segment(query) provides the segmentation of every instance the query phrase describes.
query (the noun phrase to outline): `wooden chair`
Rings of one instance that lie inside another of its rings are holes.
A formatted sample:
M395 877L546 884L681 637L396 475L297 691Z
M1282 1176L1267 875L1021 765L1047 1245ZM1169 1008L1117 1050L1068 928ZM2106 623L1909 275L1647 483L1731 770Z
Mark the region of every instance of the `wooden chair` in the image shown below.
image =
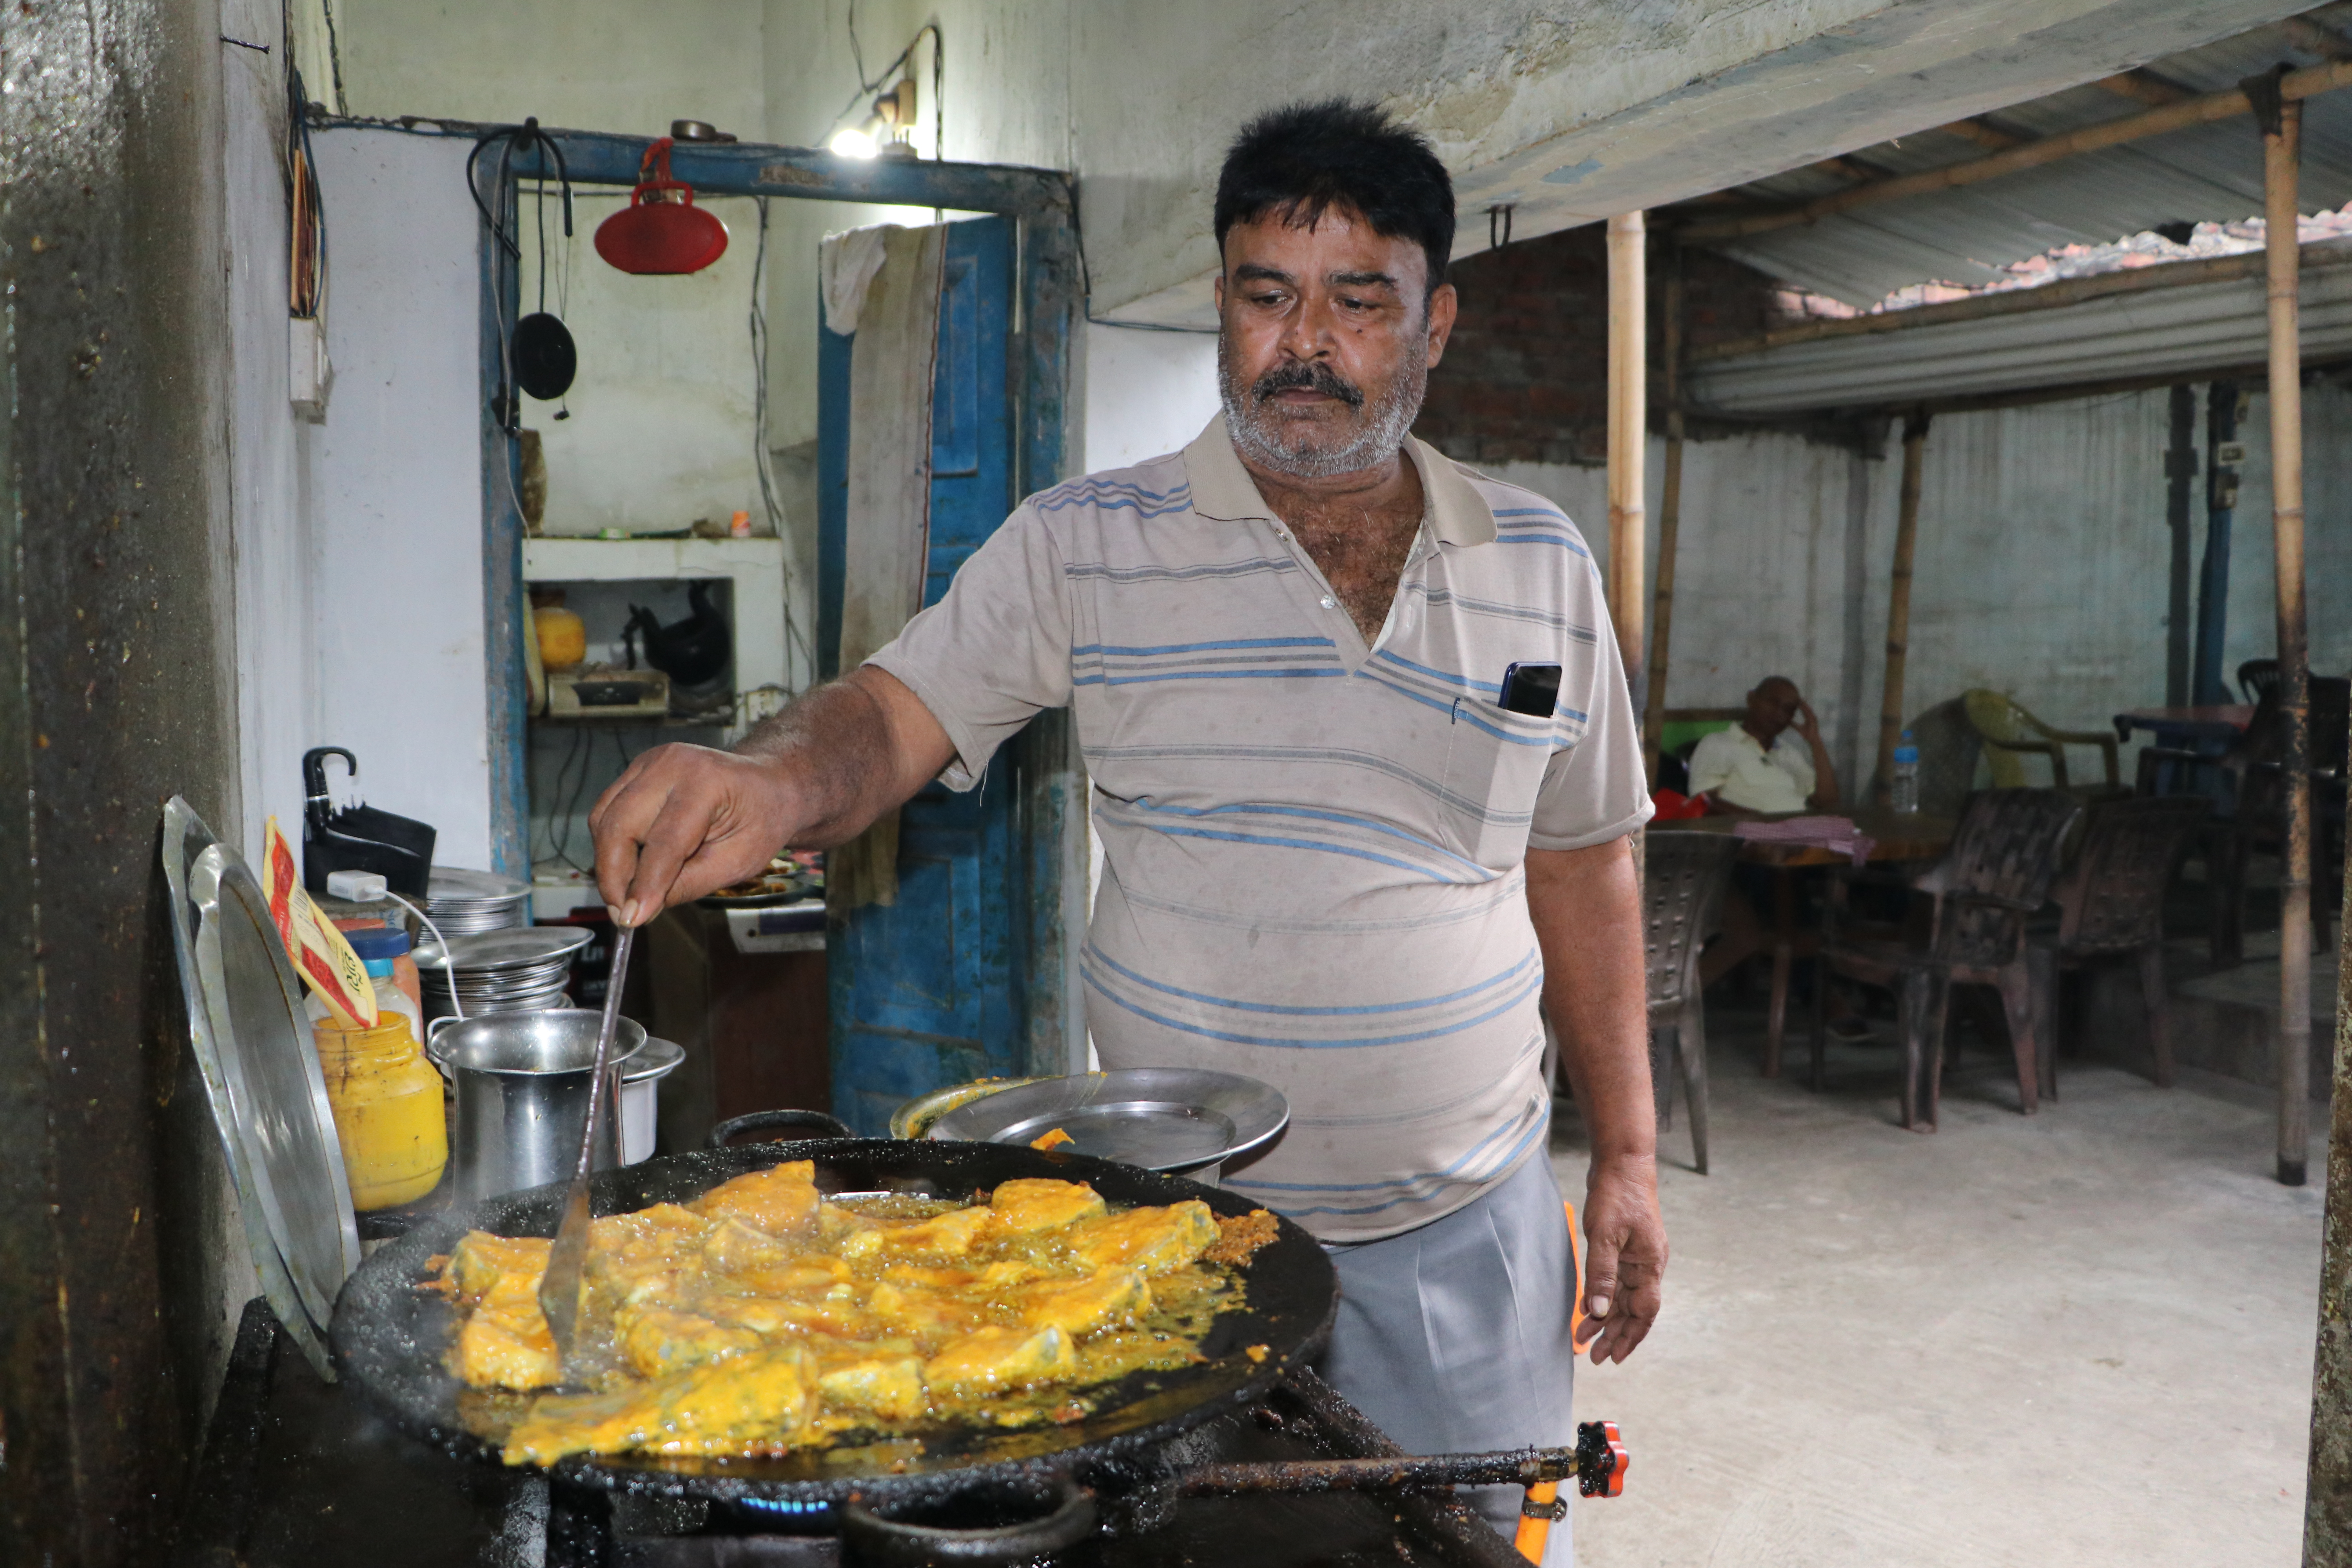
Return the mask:
M1679 1077L1686 1101L1696 1172L1707 1173L1707 1086L1704 1002L1699 975L1700 951L1719 922L1724 893L1739 844L1730 835L1656 829L1644 834L1643 894L1650 1050L1658 1124L1662 1133L1670 1128L1675 1077Z
M2080 854L2050 890L2060 913L2056 930L2030 939L2051 951L2051 971L2058 976L2104 960L2130 959L2137 963L2149 1024L2154 1083L2170 1088L2175 1071L2169 1035L2168 994L2163 970L2164 904L2169 886L2192 839L2207 821L2209 802L2198 796L2166 796L2103 804L2089 812ZM2053 999L2048 1014L2054 1026L2040 1055L2042 1091L2054 1100L2057 1091L2055 1024L2062 1012Z
M2051 765L2053 786L2095 799L2122 798L2130 793L2119 781L2118 742L2112 731L2066 731L2048 725L2005 694L1977 688L1967 692L1963 700L1969 721L1984 742L1995 789L2029 787L2022 758L2028 754L2046 756ZM2105 770L2105 785L2077 785L2071 783L2065 758L2066 745L2094 746L2100 750Z
M1969 804L1945 858L1912 884L1935 900L1926 946L1847 935L1843 930L1844 882L1833 882L1821 952L1825 973L1815 991L1812 1038L1812 1084L1820 1089L1825 1078L1827 977L1833 973L1897 994L1904 1059L1900 1117L1906 1130L1934 1131L1937 1121L1949 989L1955 984L1984 984L1999 991L2011 1041L2023 1113L2037 1110L2041 1077L2037 1058L2053 992L2053 950L2027 942L2026 922L2046 901L2064 841L2084 809L2077 798L2056 789L2006 789L1983 792Z

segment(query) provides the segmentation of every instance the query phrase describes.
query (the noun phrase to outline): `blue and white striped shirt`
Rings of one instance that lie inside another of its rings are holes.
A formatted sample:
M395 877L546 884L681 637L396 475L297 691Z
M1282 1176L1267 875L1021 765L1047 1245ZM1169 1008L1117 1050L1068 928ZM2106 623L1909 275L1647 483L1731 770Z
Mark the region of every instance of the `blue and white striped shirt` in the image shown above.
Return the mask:
M1538 1005L1543 970L1524 896L1524 850L1582 848L1633 831L1650 814L1636 731L1598 576L1579 531L1556 506L1410 442L1428 505L1385 628L1369 647L1307 553L1259 496L1219 420L1181 453L1070 481L1029 499L961 569L945 596L871 661L908 685L940 721L959 752L945 782L971 788L998 745L1042 708L1073 707L1106 862L1083 956L1089 1027L1105 1067L1184 1065L1244 1073L1282 1088L1294 1110L1289 1130L1265 1156L1226 1171L1226 1184L1333 1241L1373 1240L1430 1222L1475 1199L1538 1152L1549 1115ZM1501 710L1498 686L1511 662L1561 666L1558 710L1538 718Z

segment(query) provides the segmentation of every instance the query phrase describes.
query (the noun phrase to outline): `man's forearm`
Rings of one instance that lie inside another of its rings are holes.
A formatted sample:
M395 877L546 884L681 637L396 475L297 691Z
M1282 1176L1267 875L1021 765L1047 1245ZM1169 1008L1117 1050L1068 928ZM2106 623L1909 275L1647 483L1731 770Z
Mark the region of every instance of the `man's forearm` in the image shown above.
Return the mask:
M1559 1038L1561 1059L1592 1141L1594 1161L1653 1160L1655 1148L1655 1112L1649 1068L1646 984L1640 894L1630 837L1580 851L1530 851L1527 858L1528 898L1545 965L1544 1005Z
M1817 786L1808 804L1825 810L1840 804L1841 791L1837 773L1824 742L1817 735L1807 736L1817 780Z
M865 668L814 689L755 728L736 749L738 753L770 765L793 790L799 828L791 837L795 847L824 848L848 841L914 793L938 771L939 763L928 755L914 758L908 752L923 749L920 737L909 737L897 709L912 695L888 677Z

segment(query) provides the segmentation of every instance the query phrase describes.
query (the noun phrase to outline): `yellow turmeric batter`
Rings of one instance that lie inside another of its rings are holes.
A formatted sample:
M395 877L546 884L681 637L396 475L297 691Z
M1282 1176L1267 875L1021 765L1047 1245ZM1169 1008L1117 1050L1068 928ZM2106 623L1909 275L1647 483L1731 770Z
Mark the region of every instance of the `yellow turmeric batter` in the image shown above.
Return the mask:
M593 1369L590 1392L473 1402L469 1415L511 1463L548 1464L569 1453L767 1454L826 1444L849 1432L899 1436L945 1423L1014 1426L1087 1415L1084 1390L1136 1371L1188 1365L1216 1312L1237 1300L1230 1268L1273 1235L1258 1217L1222 1222L1199 1201L1113 1213L1086 1184L1015 1179L972 1205L912 1198L821 1201L807 1161L740 1176L686 1205L667 1204L593 1221L583 1280L580 1363ZM550 1243L469 1232L451 1253L437 1282L462 1314L447 1356L451 1372L475 1389L529 1394L554 1387L562 1371L536 1297Z

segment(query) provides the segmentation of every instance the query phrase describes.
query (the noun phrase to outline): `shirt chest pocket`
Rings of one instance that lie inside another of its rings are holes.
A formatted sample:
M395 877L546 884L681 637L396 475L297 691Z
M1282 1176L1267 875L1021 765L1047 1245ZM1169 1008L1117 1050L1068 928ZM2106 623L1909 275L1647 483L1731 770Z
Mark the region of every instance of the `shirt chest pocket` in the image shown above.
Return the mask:
M1491 868L1503 869L1517 863L1524 855L1538 793L1559 739L1553 721L1506 712L1491 702L1474 696L1456 700L1449 726L1444 805L1454 849Z

